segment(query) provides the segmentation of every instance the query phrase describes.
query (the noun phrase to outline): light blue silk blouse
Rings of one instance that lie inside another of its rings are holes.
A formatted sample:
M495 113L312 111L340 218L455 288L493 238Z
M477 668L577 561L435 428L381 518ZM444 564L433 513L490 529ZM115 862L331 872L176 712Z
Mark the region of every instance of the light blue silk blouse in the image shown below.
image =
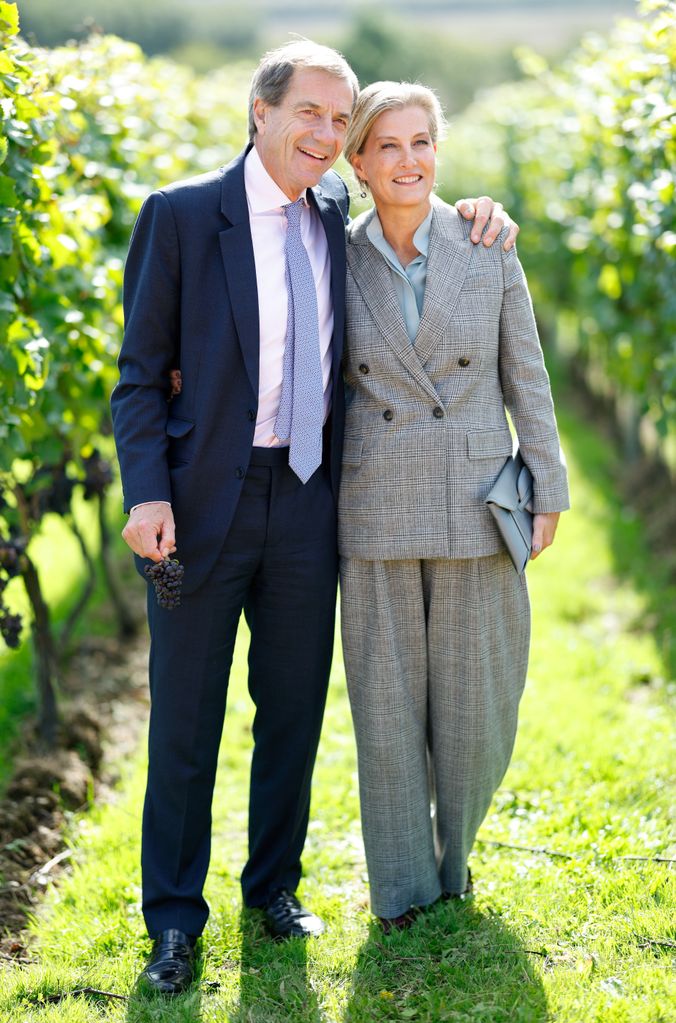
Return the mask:
M366 230L367 236L374 246L383 256L390 267L393 285L405 322L408 335L412 343L416 337L423 305L427 271L427 261L432 214L432 209L417 229L413 237L413 243L420 254L416 257L404 268L400 262L395 252L385 238L377 213L375 213Z

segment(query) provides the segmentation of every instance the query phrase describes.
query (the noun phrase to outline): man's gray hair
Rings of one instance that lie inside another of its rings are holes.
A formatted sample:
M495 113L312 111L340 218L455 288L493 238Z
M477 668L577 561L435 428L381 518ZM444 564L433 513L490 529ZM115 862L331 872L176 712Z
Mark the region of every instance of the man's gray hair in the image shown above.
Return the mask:
M253 76L249 96L249 140L253 141L256 131L253 109L255 99L259 96L267 105L277 106L282 102L288 89L295 70L301 68L324 71L329 74L346 81L352 90L354 103L359 92L359 84L356 76L343 56L338 51L303 38L288 43L264 54Z

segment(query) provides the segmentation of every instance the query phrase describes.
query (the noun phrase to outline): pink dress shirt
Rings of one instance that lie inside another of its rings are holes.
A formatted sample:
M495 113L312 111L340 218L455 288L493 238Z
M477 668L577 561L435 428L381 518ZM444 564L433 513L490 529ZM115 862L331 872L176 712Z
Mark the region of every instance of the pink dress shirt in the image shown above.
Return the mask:
M259 397L258 411L253 446L282 446L273 432L281 395L288 298L285 277L285 244L287 225L282 207L291 201L268 174L254 145L245 160L244 175L256 269L260 328ZM331 265L326 236L318 212L306 202L301 219L301 236L309 257L317 292L320 348L323 378L325 421L330 409L331 395L331 345L333 329L333 311L330 282Z

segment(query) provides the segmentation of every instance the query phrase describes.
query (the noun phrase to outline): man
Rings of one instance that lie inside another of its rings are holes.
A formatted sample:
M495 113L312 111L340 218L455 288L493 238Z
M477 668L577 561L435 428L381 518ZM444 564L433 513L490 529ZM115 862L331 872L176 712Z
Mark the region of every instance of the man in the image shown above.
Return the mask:
M142 976L153 989L174 995L193 980L194 947L209 914L202 892L209 862L212 796L231 660L241 610L250 628L249 687L256 708L250 790L249 857L241 878L245 905L262 909L276 937L319 935L324 924L295 898L309 813L311 779L325 702L333 643L337 569L335 514L343 429L343 394L340 368L344 314L346 186L330 169L340 153L358 85L352 70L336 51L301 40L265 55L254 76L250 96L250 144L229 166L151 194L143 206L133 234L125 274L125 333L112 409L128 519L123 535L142 569L144 558L157 563L178 549L185 571L182 606L166 611L149 594L151 718L142 851L144 917L155 948ZM182 389L168 405L170 374L180 366ZM488 241L497 236L502 223L495 220Z

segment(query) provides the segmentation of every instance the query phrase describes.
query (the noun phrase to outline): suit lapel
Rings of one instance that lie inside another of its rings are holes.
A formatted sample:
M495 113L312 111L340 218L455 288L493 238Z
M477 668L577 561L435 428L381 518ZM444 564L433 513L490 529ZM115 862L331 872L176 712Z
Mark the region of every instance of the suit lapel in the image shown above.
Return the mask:
M370 242L365 233L370 218L361 223L347 248L347 260L356 283L380 333L396 355L424 390L439 403L440 399L422 364L418 351L411 343L400 307L392 284L391 271L385 260Z
M233 316L246 369L254 393L258 395L259 379L259 353L260 349L259 332L259 312L255 264L248 209L244 184L244 160L249 147L224 169L221 194L221 211L231 225L219 233L220 246Z
M460 233L455 209L450 210L444 206L434 204L431 226L427 272L422 315L414 344L417 356L424 366L443 337L457 301L466 275L472 250L472 243Z

